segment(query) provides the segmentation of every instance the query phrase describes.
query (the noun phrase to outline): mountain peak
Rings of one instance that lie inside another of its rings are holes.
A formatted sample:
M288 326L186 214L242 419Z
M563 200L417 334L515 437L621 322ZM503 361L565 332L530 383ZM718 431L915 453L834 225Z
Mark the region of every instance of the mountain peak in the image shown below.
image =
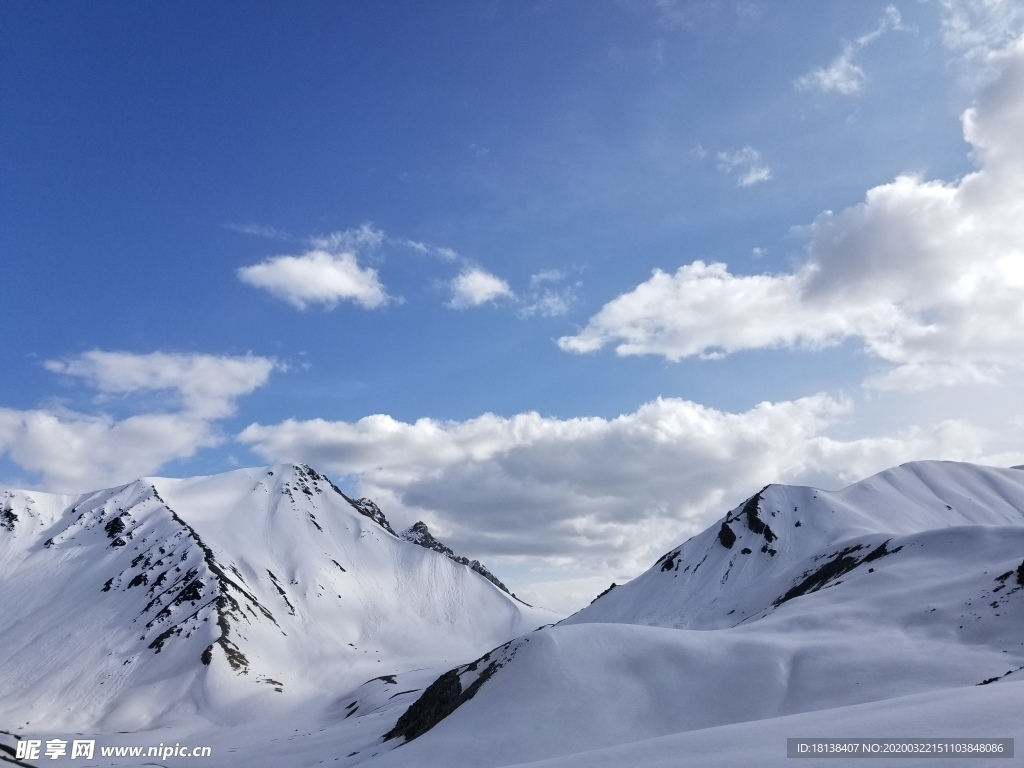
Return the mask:
M118 731L147 727L166 718L213 711L256 696L270 709L316 691L343 690L381 672L383 658L404 670L472 656L551 619L546 613L520 605L450 558L398 539L373 501L349 499L322 475L306 465L279 465L186 479L149 478L115 488L71 496L15 491L0 494L0 631L11 630L6 617L32 617L17 624L18 643L0 643L0 720L46 721L80 729L102 721L116 723ZM91 641L82 647L57 642L72 625ZM151 706L139 709L131 703L144 687ZM73 710L58 706L62 696L77 703Z
M930 531L968 527L1022 526L1024 519L1020 505L1022 482L1018 471L952 462L918 461L888 469L835 492L811 487L770 484L742 502L705 530L661 556L648 571L629 584L602 595L565 622L613 621L699 629L721 628L758 620L792 599L832 585L847 574L865 572L884 556L888 564L907 542L915 542Z

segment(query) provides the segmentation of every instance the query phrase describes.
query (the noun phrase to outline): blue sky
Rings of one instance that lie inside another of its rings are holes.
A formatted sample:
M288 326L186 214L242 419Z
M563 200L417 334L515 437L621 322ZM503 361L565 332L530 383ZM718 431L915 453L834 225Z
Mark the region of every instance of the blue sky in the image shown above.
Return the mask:
M149 474L192 475L278 461L309 461L354 492L371 495L400 526L422 518L457 550L483 559L524 594L566 610L637 571L769 481L812 482L836 487L894 463L925 457L1021 464L1022 243L1024 100L1020 3L996 0L835 3L638 0L541 2L351 3L2 3L0 46L0 258L4 275L0 401L0 479L6 484L76 492Z

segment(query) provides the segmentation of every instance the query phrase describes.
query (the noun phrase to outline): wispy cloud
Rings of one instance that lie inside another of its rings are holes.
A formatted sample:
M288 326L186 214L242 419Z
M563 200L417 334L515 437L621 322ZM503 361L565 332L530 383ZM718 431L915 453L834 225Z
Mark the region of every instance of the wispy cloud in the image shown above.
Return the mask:
M843 95L856 95L862 92L867 82L867 77L863 69L855 61L858 52L889 31L905 29L900 12L894 5L888 5L885 10L876 28L860 36L853 42L845 43L841 54L826 66L813 69L798 78L794 84L800 90L813 90L823 93L837 93Z
M581 283L566 284L567 276L563 271L551 269L542 271L531 275L529 291L519 312L520 317L557 317L568 313L577 298L576 290Z
M721 151L717 153L717 167L722 173L735 175L737 186L747 187L770 180L773 176L770 168L762 159L760 153L748 145L736 151Z
M289 242L296 242L300 240L289 233L271 226L251 223L245 224L237 224L231 223L225 225L225 228L243 234L274 240Z
M336 252L340 251L357 252L368 248L372 249L378 247L388 239L386 233L367 222L358 227L342 231L333 232L326 235L315 236L311 238L311 244L316 248Z
M857 51L857 47L851 44L846 44L842 53L827 66L814 69L798 78L794 83L799 90L816 90L822 93L838 93L844 95L855 95L861 93L866 83L867 79L863 69L853 61Z

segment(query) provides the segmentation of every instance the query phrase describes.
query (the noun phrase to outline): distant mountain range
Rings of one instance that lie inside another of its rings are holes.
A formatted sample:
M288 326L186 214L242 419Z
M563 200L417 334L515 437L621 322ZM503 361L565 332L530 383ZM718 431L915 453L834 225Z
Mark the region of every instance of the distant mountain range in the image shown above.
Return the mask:
M66 738L81 732L101 745L176 743L213 746L209 766L516 766L679 766L790 765L785 739L798 736L1011 737L1024 741L1024 471L946 462L917 462L881 473L837 492L771 484L735 507L708 529L667 552L636 580L608 589L585 609L564 620L515 600L484 566L455 555L420 522L397 535L371 501L350 499L310 467L287 465L187 480L151 479L76 497L17 491L0 492L0 748L26 738ZM967 755L955 765L1008 764ZM932 765L927 759L892 758L893 766ZM92 765L134 765L128 758L107 757ZM65 758L28 764L77 765Z

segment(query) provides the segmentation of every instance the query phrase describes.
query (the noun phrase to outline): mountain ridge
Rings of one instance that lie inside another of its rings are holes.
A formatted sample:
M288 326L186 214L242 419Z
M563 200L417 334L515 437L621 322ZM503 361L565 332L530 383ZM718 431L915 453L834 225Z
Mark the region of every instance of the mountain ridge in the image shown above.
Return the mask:
M457 760L483 767L531 763L618 745L754 721L877 703L903 696L1013 683L1024 676L1024 577L1024 482L1022 471L946 462L915 462L883 472L835 492L773 484L752 495L702 531L663 555L643 575L605 592L570 618L517 639L436 679L385 734L402 745L373 762L374 768L404 765L440 768ZM489 733L490 742L481 744L478 733Z
M111 723L126 731L204 713L231 720L254 708L271 711L318 699L324 690L341 693L384 671L471 658L521 632L552 620L549 613L519 604L467 566L398 538L373 502L349 499L323 475L304 465L280 465L190 479L144 478L119 487L72 496L13 490L0 495L0 616L21 617L18 625L0 625L0 682L9 694L0 705L0 726L16 710L37 715L19 718L83 728ZM74 627L85 637L102 638L101 646L86 646L83 656L56 641ZM82 704L70 710L59 702L70 691ZM139 700L175 702L166 706L136 706Z
M516 598L505 585L478 560L470 560L463 556L457 555L448 547L434 537L425 523L421 521L417 522L399 534L400 538L441 553L455 562L469 567L506 593Z
M175 739L216 745L213 766L312 766L329 759L341 767L416 768L609 765L668 766L687 760L695 747L708 768L785 764L785 747L754 747L785 735L922 736L959 722L956 707L969 705L973 735L1024 738L1019 712L1024 687L1024 471L951 462L914 462L876 474L838 491L769 484L657 559L648 570L565 619L529 609L447 554L425 525L394 534L377 505L347 498L309 467L289 465L180 480L154 478L73 498L5 491L0 500L0 623L0 743L11 734L60 738L70 731L91 733L106 744ZM722 741L719 758L708 735ZM867 724L848 734L848 722Z

